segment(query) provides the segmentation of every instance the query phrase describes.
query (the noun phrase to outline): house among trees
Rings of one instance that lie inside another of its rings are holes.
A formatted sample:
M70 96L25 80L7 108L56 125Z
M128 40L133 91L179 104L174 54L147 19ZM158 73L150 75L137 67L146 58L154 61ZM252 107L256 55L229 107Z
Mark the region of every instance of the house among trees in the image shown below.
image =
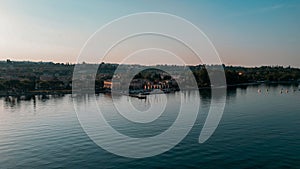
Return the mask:
M113 80L105 80L103 83L103 88L106 89L111 90L112 88L116 89L120 89L121 88L121 84L120 81L115 80L111 81Z

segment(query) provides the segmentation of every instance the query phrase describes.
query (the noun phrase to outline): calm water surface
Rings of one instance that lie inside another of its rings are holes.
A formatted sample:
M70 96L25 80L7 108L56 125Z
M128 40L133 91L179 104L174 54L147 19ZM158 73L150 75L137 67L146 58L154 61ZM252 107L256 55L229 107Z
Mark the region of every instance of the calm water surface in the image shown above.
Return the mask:
M88 96L78 98L74 100L70 95L59 97L52 96L48 99L42 99L37 97L28 101L6 100L0 97L0 168L300 168L300 92L296 86L249 86L249 87L229 90L227 94L227 102L223 116L219 126L211 138L203 144L198 144L198 138L207 114L210 104L209 92L201 90L201 106L196 123L186 138L179 144L171 150L158 156L142 159L133 159L116 156L100 148L85 134L78 121L73 105L73 101L83 107L88 105L90 101ZM176 119L178 107L179 95L184 94L185 101L192 104L195 96L194 91L181 92L165 96L170 100L166 106L166 112L162 114L160 118L146 125L134 124L119 115L111 106L111 99L109 95L100 94L97 98L105 112L104 114L109 123L118 131L132 137L149 137L165 131ZM131 101L136 109L145 110L149 109L150 99L155 104L161 104L164 95L152 95L146 101L120 96L116 101L122 104L127 104ZM110 140L117 144L119 140Z

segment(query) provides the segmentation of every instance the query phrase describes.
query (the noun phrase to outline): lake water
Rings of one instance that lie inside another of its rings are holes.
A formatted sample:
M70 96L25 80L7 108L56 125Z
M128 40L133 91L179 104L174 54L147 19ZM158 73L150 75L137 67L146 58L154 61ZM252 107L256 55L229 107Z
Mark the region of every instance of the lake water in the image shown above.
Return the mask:
M296 86L277 86L250 86L228 90L225 110L221 121L215 132L209 140L202 144L198 144L198 139L210 106L209 92L201 91L201 103L197 120L190 132L182 141L171 150L157 156L141 159L134 159L117 156L102 149L90 139L81 127L76 115L73 102L82 107L88 107L91 98L87 96L74 99L71 95L51 97L47 99L38 98L27 101L7 100L0 98L0 168L300 168L300 92ZM105 111L104 115L110 124L119 132L129 136L139 138L153 136L165 131L176 120L178 105L179 95L183 94L186 102L192 106L196 91L183 91L166 95L152 95L146 100L142 100L121 96L117 98L117 102L125 105L131 102L138 110L148 110L150 102L158 105L166 98L171 100L166 107L166 113L162 114L160 118L148 124L134 124L123 118L111 107L112 100L109 95L101 94L96 97ZM117 144L123 140L111 140L112 143ZM125 147L119 147L129 151L136 151ZM280 92L283 87L283 93Z

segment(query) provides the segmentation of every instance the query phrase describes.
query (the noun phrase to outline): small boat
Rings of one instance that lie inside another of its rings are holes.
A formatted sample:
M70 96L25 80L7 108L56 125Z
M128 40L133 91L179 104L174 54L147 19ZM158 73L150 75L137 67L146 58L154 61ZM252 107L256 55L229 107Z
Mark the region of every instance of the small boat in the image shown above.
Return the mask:
M140 99L145 99L148 97L146 95L142 95L141 93L137 94L131 94L128 96L134 97Z
M282 88L281 87L280 93L282 94L284 89Z

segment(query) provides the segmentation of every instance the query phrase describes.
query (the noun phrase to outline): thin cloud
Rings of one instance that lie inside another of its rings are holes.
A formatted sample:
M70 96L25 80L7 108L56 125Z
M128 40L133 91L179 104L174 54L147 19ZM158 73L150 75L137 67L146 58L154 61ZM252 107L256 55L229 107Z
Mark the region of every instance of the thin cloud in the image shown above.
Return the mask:
M234 12L231 16L230 14L229 17L237 17L251 15L260 14L265 13L272 12L286 8L292 8L299 7L294 5L280 4L274 4L272 5L260 8L253 9L246 11L235 13Z
M282 4L276 4L271 6L270 6L259 9L258 12L268 12L278 10L286 7L286 5Z

